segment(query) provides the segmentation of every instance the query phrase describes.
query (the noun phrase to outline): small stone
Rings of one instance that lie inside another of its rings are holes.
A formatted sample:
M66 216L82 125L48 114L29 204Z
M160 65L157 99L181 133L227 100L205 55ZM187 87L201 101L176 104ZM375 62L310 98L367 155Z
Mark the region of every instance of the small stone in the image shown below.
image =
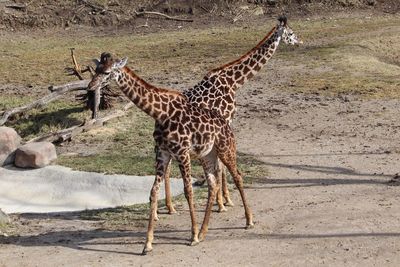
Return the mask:
M4 166L13 163L15 158L15 152L18 147L20 144L21 138L13 128L5 127L0 127L0 166Z
M51 161L57 159L57 156L55 147L52 143L48 142L37 142L33 143L26 144L18 148L16 152L15 165L22 168L40 168L49 165Z

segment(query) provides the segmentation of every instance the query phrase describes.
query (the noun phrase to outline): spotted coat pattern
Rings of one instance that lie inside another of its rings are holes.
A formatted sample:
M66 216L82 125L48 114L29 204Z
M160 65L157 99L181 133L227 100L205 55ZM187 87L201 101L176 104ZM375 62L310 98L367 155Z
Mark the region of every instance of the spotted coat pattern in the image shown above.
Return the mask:
M236 110L236 92L245 82L253 77L268 61L275 53L281 40L285 43L294 45L301 42L289 27L285 17L280 17L276 26L252 49L238 59L213 70L212 70L197 84L193 87L183 91L183 95L188 99L190 103L200 107L210 109L224 117L231 124ZM168 170L165 178L166 194L166 205L171 214L175 212L171 201L169 179L169 172ZM225 170L222 173L222 190L227 205L234 205L230 199L226 179ZM220 191L217 198L220 212L225 210ZM155 137L159 134L158 130L158 126L156 123Z
M215 177L219 177L222 169L222 164L227 167L241 195L245 211L247 227L253 227L252 215L247 203L243 188L243 179L237 168L236 155L236 146L233 133L227 121L213 111L201 108L190 103L185 96L177 91L158 88L149 84L136 75L132 70L125 66L126 60L114 61L109 53L103 53L95 74L88 87L90 91L108 85L113 78L121 90L137 107L155 119L158 133L155 137L156 147L156 177L150 195L150 202L151 208L146 242L143 252L145 254L152 250L152 245L158 194L160 186L171 159L175 159L178 163L184 183L184 192L189 205L192 225L192 246L203 240L208 229L208 223L213 202L221 182ZM190 162L192 158L198 158L202 160L209 188L209 192L205 215L200 231L198 230L194 213L193 196L191 181L191 166Z

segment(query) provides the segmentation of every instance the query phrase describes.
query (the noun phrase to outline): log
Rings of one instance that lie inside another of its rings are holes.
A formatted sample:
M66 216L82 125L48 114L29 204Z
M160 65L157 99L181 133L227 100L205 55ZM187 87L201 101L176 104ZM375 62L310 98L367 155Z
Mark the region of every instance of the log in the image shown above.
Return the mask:
M134 103L128 103L123 109L112 112L105 116L101 118L92 119L87 121L80 125L73 126L69 128L60 130L59 131L43 135L43 136L36 137L28 141L27 143L35 142L48 141L54 143L60 143L71 140L72 138L81 133L89 131L89 130L101 127L105 124L104 123L112 119L126 115L128 109L132 107Z
M89 82L89 80L85 80L81 81L73 82L62 85L56 86L50 86L49 89L52 92L44 97L26 105L14 108L3 113L0 119L0 126L6 123L10 116L30 110L36 108L40 108L57 99L67 92L72 91L86 89Z
M135 11L135 14L138 16L146 14L155 15L161 16L164 17L169 20L183 21L188 22L193 22L193 19L189 19L174 17L172 17L162 13L149 11L145 11L139 12Z
M61 85L52 86L48 87L48 90L52 92L56 92L60 91L65 93L65 92L81 90L86 90L90 80L79 80L81 81L76 81Z

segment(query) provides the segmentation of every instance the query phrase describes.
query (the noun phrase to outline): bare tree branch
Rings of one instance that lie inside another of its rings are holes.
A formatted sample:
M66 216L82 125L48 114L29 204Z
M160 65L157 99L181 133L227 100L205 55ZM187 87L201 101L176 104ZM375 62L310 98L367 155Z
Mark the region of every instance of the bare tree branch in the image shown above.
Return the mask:
M112 112L105 116L101 118L92 119L87 121L80 125L73 126L69 128L60 130L59 131L43 135L43 136L36 137L28 141L27 143L45 141L56 143L60 143L71 140L72 138L81 133L86 132L92 129L98 128L103 126L105 122L106 122L112 119L126 115L128 109L133 106L133 103L128 103L123 109Z
M7 111L5 111L0 119L0 126L5 124L9 118L11 116L15 114L21 113L32 109L42 107L55 100L59 98L67 92L72 91L86 89L86 88L90 80L84 80L82 81L74 82L62 85L48 87L51 93L47 95L42 98L23 106L17 107Z
M135 14L138 16L147 14L152 15L156 15L164 17L167 19L171 20L182 21L189 22L193 22L193 19L189 19L174 17L172 17L162 13L149 11L145 11L139 12L135 11Z

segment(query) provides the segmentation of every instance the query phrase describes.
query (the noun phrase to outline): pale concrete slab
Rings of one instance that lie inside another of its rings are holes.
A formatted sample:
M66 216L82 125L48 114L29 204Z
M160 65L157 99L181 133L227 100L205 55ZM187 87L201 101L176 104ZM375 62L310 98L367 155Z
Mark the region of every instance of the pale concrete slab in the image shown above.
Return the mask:
M38 169L21 169L9 166L0 169L0 208L7 213L20 213L31 212L35 213L73 211L111 207L149 202L149 196L150 190L154 181L154 176L107 175L93 172L74 171L66 167L54 165ZM171 191L174 196L183 193L183 183L181 179L171 179ZM164 198L164 187L162 186L160 192L160 198Z

